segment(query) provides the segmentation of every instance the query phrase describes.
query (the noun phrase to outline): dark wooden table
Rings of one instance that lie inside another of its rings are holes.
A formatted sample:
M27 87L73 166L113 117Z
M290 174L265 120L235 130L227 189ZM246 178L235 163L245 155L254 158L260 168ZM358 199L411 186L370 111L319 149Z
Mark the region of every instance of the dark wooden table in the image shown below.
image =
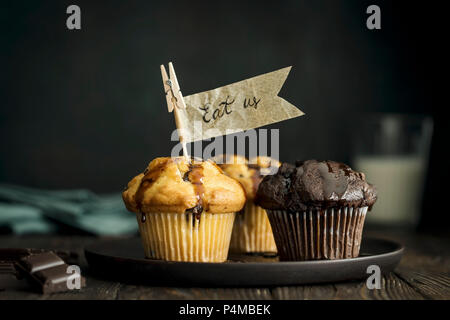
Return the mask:
M4 277L0 279L0 299L177 299L288 299L427 299L450 299L450 236L422 235L393 232L373 232L367 231L366 235L382 237L402 242L406 247L405 255L395 272L383 277L381 289L368 290L364 281L331 284L298 286L249 288L192 288L154 287L134 285L99 279L90 275L83 253L83 247L99 239L91 237L72 237L50 236L28 237L6 236L0 237L0 247L28 247L69 250L79 253L79 263L87 280L87 286L80 291L63 293L42 295L31 291L26 282Z

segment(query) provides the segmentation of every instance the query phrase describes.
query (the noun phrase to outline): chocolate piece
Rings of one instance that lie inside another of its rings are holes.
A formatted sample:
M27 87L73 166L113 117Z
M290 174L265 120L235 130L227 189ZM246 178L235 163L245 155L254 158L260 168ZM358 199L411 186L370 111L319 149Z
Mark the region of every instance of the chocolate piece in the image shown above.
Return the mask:
M43 249L18 248L3 248L1 249L0 250L0 261L4 262L8 261L12 261L13 262L30 255L33 254L42 253L46 251Z
M68 274L67 271L68 265L63 264L54 267L42 269L43 270L38 271L33 274L34 278L38 281L43 293L63 292L68 290L67 284L67 280L68 280L71 274ZM82 284L83 286L83 279L81 279Z
M45 269L51 268L60 265L65 264L61 258L55 254L51 252L46 252L44 253L31 255L23 258L19 261L24 269L26 269L29 273L33 273Z
M342 207L346 206L357 207L371 207L377 199L376 192L373 186L366 182L364 174L354 171L348 166L342 163L331 161L323 161L310 160L306 161L298 161L295 166L285 163L279 168L277 174L264 177L258 189L256 200L257 204L266 209L294 211L303 211L311 209L324 209L334 207Z
M51 293L64 291L68 291L67 282L74 275L67 273L68 265L58 256L52 252L43 252L45 253L32 254L22 258L20 260L16 265L18 269L33 285L37 286L42 293ZM81 278L81 285L84 286L85 282L84 278Z
M2 248L0 251L0 274L11 274L16 276L19 280L22 276L17 272L15 264L18 260L29 255L34 254L45 252L45 250L41 249L19 248Z
M15 274L15 267L13 262L0 261L0 274Z

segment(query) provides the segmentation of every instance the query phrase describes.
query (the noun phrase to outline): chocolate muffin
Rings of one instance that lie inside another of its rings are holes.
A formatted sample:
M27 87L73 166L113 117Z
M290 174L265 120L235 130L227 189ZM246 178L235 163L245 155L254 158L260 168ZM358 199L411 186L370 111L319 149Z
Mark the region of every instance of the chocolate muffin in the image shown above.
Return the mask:
M244 189L237 181L225 175L222 171L214 162L193 159L189 160L183 157L166 157L154 159L148 166L145 171L132 179L122 194L124 202L128 210L136 214L146 258L159 259L171 261L207 262L224 262L227 258L235 213L243 208L246 198Z
M310 160L306 161L298 161L295 166L287 163L283 163L275 175L266 176L259 186L255 202L266 210L274 233L275 240L281 260L291 260L339 259L357 257L359 253L363 227L366 214L376 201L377 197L374 187L366 182L364 174L355 171L345 164L332 161L323 161Z

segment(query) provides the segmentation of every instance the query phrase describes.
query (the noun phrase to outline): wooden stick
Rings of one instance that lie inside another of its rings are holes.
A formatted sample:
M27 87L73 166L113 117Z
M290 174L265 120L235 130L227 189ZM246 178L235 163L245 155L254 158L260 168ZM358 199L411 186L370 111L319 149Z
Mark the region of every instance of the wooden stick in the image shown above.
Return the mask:
M187 150L186 143L184 139L183 134L184 129L183 122L180 116L181 109L185 109L186 107L177 79L174 69L173 65L170 61L169 65L169 69L170 79L167 75L164 65L161 65L161 72L163 80L164 89L166 94L166 100L168 107L169 112L174 112L175 121L178 132L180 143L181 141L183 151L183 155L189 162L190 160Z

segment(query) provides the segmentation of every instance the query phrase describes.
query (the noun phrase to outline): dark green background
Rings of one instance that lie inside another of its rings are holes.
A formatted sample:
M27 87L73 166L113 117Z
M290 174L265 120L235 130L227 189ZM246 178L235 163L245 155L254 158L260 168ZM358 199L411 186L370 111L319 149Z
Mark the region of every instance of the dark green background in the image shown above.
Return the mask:
M54 1L8 2L1 4L0 181L44 188L89 188L99 192L118 191L155 156L168 156L174 143L169 140L174 126L173 116L167 113L159 69L160 64L173 60L184 95L189 95L291 65L293 69L281 92L282 96L305 112L306 116L269 126L280 129L281 161L312 158L351 161L352 141L360 126L359 120L368 112L391 112L429 114L435 116L435 134L431 167L437 168L443 163L439 151L445 144L443 118L436 117L438 104L432 91L436 83L435 75L440 65L437 15L444 10L431 3L414 4L401 1L353 1L321 0L317 1L219 1L160 1ZM66 27L66 7L71 4L80 5L82 13L82 31L69 31ZM371 4L379 4L382 12L382 30L371 31L366 28L366 7ZM435 186L441 175L434 168L427 182L427 208L438 209L432 198L442 191Z

